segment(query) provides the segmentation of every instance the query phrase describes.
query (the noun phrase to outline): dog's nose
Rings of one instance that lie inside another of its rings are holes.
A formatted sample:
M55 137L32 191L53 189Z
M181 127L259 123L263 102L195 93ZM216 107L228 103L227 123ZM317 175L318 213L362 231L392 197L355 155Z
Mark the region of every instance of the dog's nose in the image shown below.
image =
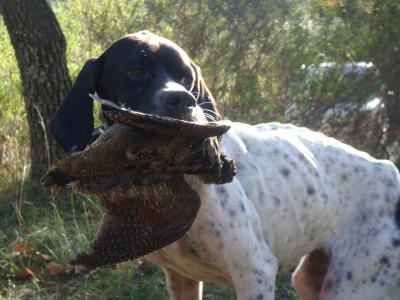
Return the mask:
M186 111L189 107L193 107L196 106L196 101L194 97L192 95L185 91L174 91L172 92L168 92L164 99L166 105L175 110L178 112L182 112Z

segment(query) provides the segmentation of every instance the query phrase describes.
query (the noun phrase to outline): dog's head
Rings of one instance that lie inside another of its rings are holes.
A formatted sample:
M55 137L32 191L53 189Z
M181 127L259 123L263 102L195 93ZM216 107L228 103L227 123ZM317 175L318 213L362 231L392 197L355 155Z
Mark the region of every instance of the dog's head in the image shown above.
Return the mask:
M96 92L101 97L121 104L136 111L191 121L210 120L219 120L220 116L216 108L214 99L207 88L201 75L200 69L179 46L169 40L146 31L142 31L137 33L123 37L114 43L98 58L87 61L78 76L71 90L57 111L49 126L50 131L55 138L65 151L69 152L83 150L90 140L94 128L93 121L93 102L88 94Z

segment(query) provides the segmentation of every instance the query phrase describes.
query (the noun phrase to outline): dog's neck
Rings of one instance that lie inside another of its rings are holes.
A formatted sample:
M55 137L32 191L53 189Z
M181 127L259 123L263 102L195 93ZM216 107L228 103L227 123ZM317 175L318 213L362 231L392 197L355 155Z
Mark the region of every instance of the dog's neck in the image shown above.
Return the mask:
M204 197L208 190L208 186L211 186L211 184L205 184L199 175L189 175L185 174L184 176L184 180L188 183L191 188L199 194L201 203L202 202L207 200L205 199L208 199L208 197Z
M202 189L205 184L204 184L202 180L201 180L199 175L189 175L185 174L184 177L185 181L189 184L191 188L197 191Z

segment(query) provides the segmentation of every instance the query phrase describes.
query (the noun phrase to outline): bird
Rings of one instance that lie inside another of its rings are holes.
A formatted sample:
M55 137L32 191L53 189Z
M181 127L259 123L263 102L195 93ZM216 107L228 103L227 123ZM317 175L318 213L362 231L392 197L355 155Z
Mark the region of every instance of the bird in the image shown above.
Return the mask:
M96 196L105 212L101 225L91 245L89 252L79 252L70 263L84 266L90 269L134 259L153 252L179 239L189 230L197 215L200 205L200 197L185 180L184 174L196 174L206 183L222 184L232 181L236 173L236 167L234 161L228 158L219 148L216 140L229 130L229 126L221 122L198 123L141 113L120 106L110 101L93 96L97 101L111 109L102 112L112 125L102 132L96 140L82 151L72 153L55 163L43 179L44 186L62 187L69 184L79 193Z

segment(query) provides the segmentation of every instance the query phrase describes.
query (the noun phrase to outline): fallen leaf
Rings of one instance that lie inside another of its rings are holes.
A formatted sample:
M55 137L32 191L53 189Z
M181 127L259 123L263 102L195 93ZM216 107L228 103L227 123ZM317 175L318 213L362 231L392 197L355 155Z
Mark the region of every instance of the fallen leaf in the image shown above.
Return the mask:
M22 267L18 275L19 278L24 279L28 279L34 277L36 277L36 274L34 268Z
M99 300L108 300L113 299L113 295L112 291L109 291L103 294L99 297Z
M55 262L49 262L51 263L47 264L47 268L49 271L50 275L55 276L59 275L64 271L64 267L61 265Z
M50 256L46 254L44 254L38 251L33 251L35 252L31 253L32 257L37 260L40 261L49 261L51 260L51 256Z
M32 289L26 288L21 289L23 290L19 290L21 296L25 299L25 297L32 296L34 295L34 291Z
M64 270L65 274L69 274L74 271L74 266L73 266L69 264L66 264Z
M77 274L83 274L88 272L87 268L81 265L75 265L74 268L74 273Z
M66 264L64 269L64 273L67 274L84 274L89 272L89 270L85 267L81 265L76 265Z
M30 250L29 246L25 243L18 243L14 244L13 248L13 252L18 252L22 253L23 252L25 253L30 251Z

